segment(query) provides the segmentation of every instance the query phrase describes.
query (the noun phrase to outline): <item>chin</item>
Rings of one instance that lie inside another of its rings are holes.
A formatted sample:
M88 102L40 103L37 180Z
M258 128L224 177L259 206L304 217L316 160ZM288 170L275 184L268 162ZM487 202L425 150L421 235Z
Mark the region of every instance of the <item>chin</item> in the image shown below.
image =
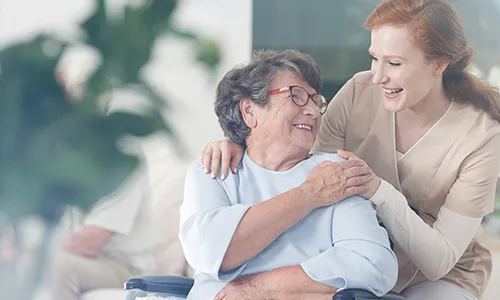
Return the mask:
M299 149L301 149L305 151L310 151L312 149L314 142L296 141L298 142L293 143L293 145Z
M315 139L317 135L317 132L313 132L313 134L311 134L303 135L305 134L294 136L289 140L289 145L303 150L306 151L310 151L315 143Z
M402 101L397 101L384 99L384 106L387 111L395 113L401 111L405 109L404 104Z
M309 152L310 152L314 144L314 142L312 143L310 143L299 145L299 147Z
M387 103L387 100L384 104L385 109L390 112L393 112L394 113L399 111L399 108L395 105L392 104L394 103Z

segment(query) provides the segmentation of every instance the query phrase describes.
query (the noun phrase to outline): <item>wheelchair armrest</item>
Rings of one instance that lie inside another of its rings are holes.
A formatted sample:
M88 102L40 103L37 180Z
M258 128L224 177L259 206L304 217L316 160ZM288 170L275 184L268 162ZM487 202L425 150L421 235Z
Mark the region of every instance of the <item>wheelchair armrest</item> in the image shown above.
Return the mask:
M129 278L125 284L125 290L138 290L153 294L157 293L177 297L187 297L194 283L194 280L190 278L178 276L142 276L136 277ZM384 300L404 300L404 297L396 293L391 292L381 297L378 297L368 291L357 289L348 289L337 292L333 297L333 300L377 300L375 299Z
M194 280L190 278L178 276L141 276L139 277L133 277L128 279L124 286L125 290L132 290L137 289L149 293L159 293L177 297L186 297L194 284Z
M346 289L338 292L333 295L333 300L373 300L377 299L382 300L404 300L405 298L397 293L391 292L383 296L378 297L371 293L365 290L357 289Z

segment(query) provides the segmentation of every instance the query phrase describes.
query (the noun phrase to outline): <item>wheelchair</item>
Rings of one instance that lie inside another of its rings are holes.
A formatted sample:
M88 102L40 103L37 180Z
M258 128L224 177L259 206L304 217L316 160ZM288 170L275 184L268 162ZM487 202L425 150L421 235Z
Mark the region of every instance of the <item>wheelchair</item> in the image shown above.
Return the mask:
M125 284L124 288L130 291L126 299L127 300L133 300L137 297L153 296L164 297L170 297L174 299L185 299L193 285L194 280L190 278L177 276L142 276L129 278ZM331 300L372 300L376 299L387 300L404 300L405 298L397 293L391 292L381 297L378 297L368 291L356 289L347 289L336 292L333 296Z

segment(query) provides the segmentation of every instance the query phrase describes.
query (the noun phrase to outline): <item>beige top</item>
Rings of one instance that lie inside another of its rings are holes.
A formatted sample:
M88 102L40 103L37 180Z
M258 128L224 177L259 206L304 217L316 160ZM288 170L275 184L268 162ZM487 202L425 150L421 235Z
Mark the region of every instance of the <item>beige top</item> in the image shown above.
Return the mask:
M156 274L184 275L187 267L178 236L180 217L179 211L183 196L185 175L189 164L176 156L171 146L161 134L157 134L145 138L133 140L129 145L133 150L125 152L138 154L141 159L141 166L112 193L96 204L86 216L72 210L72 225L75 229L83 225L94 225L111 231L114 233L101 251L106 255L113 258L128 267L132 267L136 273L151 275Z
M410 285L427 280L442 279L460 286L479 298L486 287L491 271L491 256L487 248L477 240L482 232L481 218L493 211L496 181L500 173L500 125L486 113L475 109L469 105L454 103L443 118L409 151L397 158L395 147L395 114L384 109L382 89L371 83L372 75L368 72L363 72L355 75L334 97L325 115L313 151L335 152L338 148L350 151L365 160L377 175L383 179L380 187L371 200L374 204L380 218L389 232L394 244L399 263L399 278L394 290L398 292Z

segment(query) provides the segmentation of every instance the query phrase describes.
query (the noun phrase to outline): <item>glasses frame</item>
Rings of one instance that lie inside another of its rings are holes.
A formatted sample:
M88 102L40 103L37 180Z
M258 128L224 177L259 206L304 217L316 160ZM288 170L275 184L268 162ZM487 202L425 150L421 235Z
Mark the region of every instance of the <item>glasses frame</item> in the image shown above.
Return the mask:
M323 115L326 111L328 105L328 101L326 99L323 95L318 93L312 94L309 93L304 87L297 85L292 85L286 87L270 90L267 93L267 95L271 95L280 93L288 91L290 92L290 97L293 103L301 107L305 106L310 101L312 101L319 109L321 115ZM304 90L308 96L307 100L304 104L300 104L294 101L293 98L292 92L293 88L297 88L296 87ZM317 95L319 95L323 98L325 106L321 107L315 102L314 103L313 97Z

